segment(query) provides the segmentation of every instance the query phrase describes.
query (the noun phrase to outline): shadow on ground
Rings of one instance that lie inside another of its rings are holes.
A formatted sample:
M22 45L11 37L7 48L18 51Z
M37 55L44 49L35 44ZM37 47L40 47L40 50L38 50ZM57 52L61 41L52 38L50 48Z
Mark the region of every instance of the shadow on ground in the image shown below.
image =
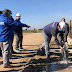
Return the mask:
M28 65L28 67L24 68L25 69L21 72L37 72L44 71L48 72L53 71L54 72L55 71L62 70L72 65L71 63L67 64L57 64L57 63L59 60L59 58L51 58L51 60L49 61L46 59L45 59L39 58L41 59L36 60L38 59L31 59Z
M33 57L38 54L37 53L36 50L26 50L25 48L23 51L25 51L25 53L22 53L22 52L18 52L19 53L13 54L10 59L20 59L21 58ZM21 54L22 54L22 55ZM21 55L21 56L20 55Z
M41 44L37 45L21 45L24 46L40 46Z
M37 59L31 59L29 63L26 65L29 65L25 68L24 69L22 72L36 72L45 71L47 72L54 71L52 72L62 70L68 68L70 66L72 66L72 63L64 64L58 64L59 60L60 62L60 57L52 57L49 62L47 59L41 59L43 58ZM58 54L56 53L51 53L52 56L52 54L60 56L59 52ZM45 55L44 50L42 55ZM68 54L72 55L71 53ZM39 55L39 54L38 53L38 55ZM70 59L70 58L69 57L69 59ZM72 59L72 58L71 57L71 59Z
M3 64L3 61L0 61L0 65Z
M18 70L13 69L13 70L4 71L4 72L16 72L16 71L21 71L21 72L40 72L40 71L46 71L47 72L53 71L54 72L54 71L59 71L59 70L62 70L68 68L69 66L72 66L72 63L69 63L69 64L58 64L59 61L60 61L60 57L51 57L51 59L50 60L47 60L47 59L42 59L42 58L39 58L39 59L31 59L28 63L27 62L17 62L17 63L12 63L12 64L20 64L16 66L13 66L13 68L15 67L22 67L23 66L26 67L24 69L18 69ZM38 51L38 50L25 50L25 51L30 51L29 53L28 52L23 54L29 54L29 55L25 55L25 56L17 56L17 55L12 55L14 57L14 59L18 59L18 58L34 57L35 55L40 55L36 51ZM54 54L59 56L60 54ZM72 54L70 53L70 56L72 56ZM69 59L72 59L72 58L69 58ZM43 53L45 55L45 53ZM2 61L1 64L2 64ZM20 54L20 53L19 53ZM53 54L53 53L52 53ZM13 59L13 58L12 59Z

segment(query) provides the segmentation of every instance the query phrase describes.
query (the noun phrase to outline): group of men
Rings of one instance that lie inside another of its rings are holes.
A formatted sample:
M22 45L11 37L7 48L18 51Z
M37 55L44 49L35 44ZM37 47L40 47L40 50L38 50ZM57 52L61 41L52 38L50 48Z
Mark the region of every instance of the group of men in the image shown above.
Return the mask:
M13 43L14 35L15 33L16 37L16 45L15 49L18 51L21 51L18 49L23 49L22 46L22 37L23 39L22 31L22 27L27 27L28 28L31 26L21 23L20 20L21 16L20 13L17 13L16 15L16 19L15 21L12 17L12 13L11 10L7 9L5 9L1 12L0 19L0 47L2 51L3 61L3 67L6 68L12 67L10 64L9 60L10 56L10 50L13 54L14 53L12 43ZM63 51L63 48L60 44L60 43L57 38L57 36L58 32L61 37L61 39L63 42L67 42L67 38L69 31L69 25L66 23L64 18L60 21L62 22L53 22L47 25L43 28L43 32L44 42L40 48L41 51L45 46L45 53L48 59L49 57L50 59L50 51L49 44L51 40L52 36L53 36L54 39L59 48L61 48Z
M7 9L5 9L1 12L3 13L0 15L0 47L2 51L3 61L3 67L6 68L12 67L10 64L9 60L11 51L13 54L13 46L12 45L14 37L14 32L16 35L17 40L16 38L17 41L16 42L16 50L19 51L20 51L19 48L22 48L22 37L23 39L22 34L22 27L27 27L28 28L31 26L21 23L20 20L21 15L18 13L16 15L16 19L15 21L12 17L12 13L11 10ZM20 47L19 45L20 43Z

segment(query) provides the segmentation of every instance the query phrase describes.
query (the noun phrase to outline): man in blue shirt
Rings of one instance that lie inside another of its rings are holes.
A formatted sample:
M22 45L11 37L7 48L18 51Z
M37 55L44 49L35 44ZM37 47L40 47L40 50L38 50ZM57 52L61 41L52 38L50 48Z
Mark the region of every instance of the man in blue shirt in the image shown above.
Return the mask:
M11 34L12 32L12 27L15 26L13 27L18 26L23 27L27 25L20 22L16 21L18 20L13 21L10 17L11 17L11 11L7 9L4 9L3 12L3 14L1 14L0 19L0 46L2 50L3 58L3 67L6 68L12 67L10 64L9 60L10 56L10 52L11 48L10 50L11 46L10 48L11 42L11 38L13 38L13 35Z
M11 22L9 18L11 14L11 11L7 9L4 9L3 12L3 14L1 14L0 19L0 46L2 50L3 58L3 65L4 69L6 67L11 67L10 63L9 65L9 61L10 49L10 34L11 26L10 25L12 21Z
M16 48L15 46L16 51L21 51L18 49L23 49L22 46L23 35L22 34L22 27L20 26L16 26L14 32L15 30L16 42ZM20 13L17 13L16 15L16 19L19 23L20 21L21 16ZM27 25L23 26L28 28L31 27Z

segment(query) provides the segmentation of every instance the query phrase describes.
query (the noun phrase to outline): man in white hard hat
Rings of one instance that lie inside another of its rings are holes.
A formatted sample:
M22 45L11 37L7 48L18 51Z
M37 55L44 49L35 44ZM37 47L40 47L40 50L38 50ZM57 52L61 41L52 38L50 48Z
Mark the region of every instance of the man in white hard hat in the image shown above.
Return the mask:
M64 34L66 39L66 43L67 42L67 38L69 31L69 24L65 22L65 20L65 18L63 18L62 17L61 22L64 22L66 23L68 33L67 31L67 35L66 33Z
M22 46L22 41L23 37L22 32L22 27L18 26L15 28L16 41L16 48L15 46L16 51L21 51L18 49L23 49ZM17 13L16 16L17 21L20 22L20 20L21 16L20 13ZM29 26L25 24L25 27L29 28L31 26Z
M60 22L55 22L51 23L47 25L43 28L43 32L44 42L40 48L39 47L40 52L45 46L45 53L47 57L47 59L50 59L50 51L49 44L51 40L51 39L53 35L54 40L60 49L61 48L63 51L63 47L61 47L61 45L58 40L57 38L57 34L60 33L61 39L61 40L65 41L64 38L63 33L66 33L67 35L68 31L66 25L66 24L67 23L63 22L58 23Z

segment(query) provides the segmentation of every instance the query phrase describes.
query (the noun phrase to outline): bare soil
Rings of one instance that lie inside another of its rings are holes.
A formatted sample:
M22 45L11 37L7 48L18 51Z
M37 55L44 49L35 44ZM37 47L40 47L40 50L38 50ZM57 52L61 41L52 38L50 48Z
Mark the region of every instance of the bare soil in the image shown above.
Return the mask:
M14 67L12 68L3 68L3 59L4 58L0 57L0 72L2 71L5 72L72 72L72 62L71 60L70 63L66 65L62 64L58 64L56 63L60 61L60 56L57 54L52 55L54 54L51 55L51 60L49 61L47 60L45 55L42 56L37 54L37 51L41 45L44 41L43 42L43 37L42 33L23 33L23 47L24 49L19 52L16 53L18 54L12 54L11 59L10 57L10 62L13 62L10 64ZM58 47L53 40L52 38L50 45L51 48L58 48ZM16 38L14 38L13 47L15 52L15 46ZM71 59L72 60L72 55L70 52L69 59ZM72 51L71 48L70 51Z

